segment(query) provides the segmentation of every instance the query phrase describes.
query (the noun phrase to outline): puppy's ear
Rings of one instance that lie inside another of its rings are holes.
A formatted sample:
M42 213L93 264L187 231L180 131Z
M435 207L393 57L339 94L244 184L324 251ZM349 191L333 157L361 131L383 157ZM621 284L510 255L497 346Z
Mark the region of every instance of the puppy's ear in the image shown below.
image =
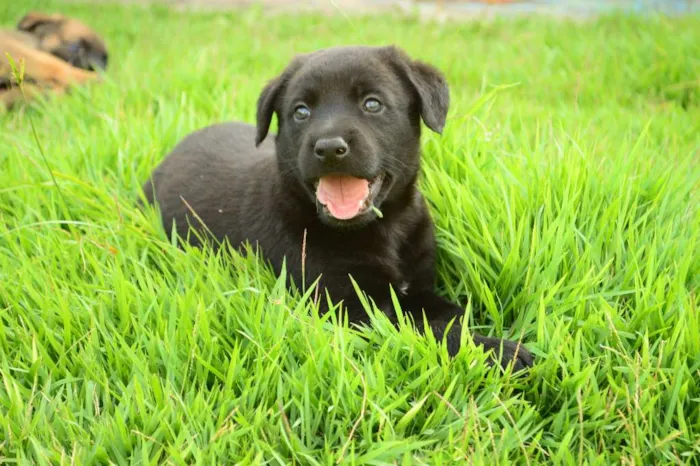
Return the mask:
M54 23L59 22L62 18L60 15L54 14L51 15L44 13L34 11L27 14L22 18L18 24L17 28L21 31L29 32L33 32L35 29L43 24L50 23Z
M449 108L450 100L449 89L445 77L437 68L422 62L413 60L404 52L396 47L388 47L394 62L399 66L414 88L419 98L421 116L426 125L436 133L442 133Z
M310 56L316 52L306 54L297 56L292 60L283 73L269 82L262 91L258 99L257 106L257 123L256 146L259 146L267 136L272 119L273 114L276 110L286 88L287 84L294 74Z
M276 106L276 102L282 86L282 76L278 76L267 84L262 91L258 99L257 106L257 119L256 123L257 127L256 138L255 142L257 148L264 140L268 133L274 111Z

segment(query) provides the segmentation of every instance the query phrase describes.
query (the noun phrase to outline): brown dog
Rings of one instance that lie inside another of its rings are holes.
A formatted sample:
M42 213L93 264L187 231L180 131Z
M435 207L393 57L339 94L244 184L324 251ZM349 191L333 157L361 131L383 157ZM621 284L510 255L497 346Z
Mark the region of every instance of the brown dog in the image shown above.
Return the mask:
M106 68L108 56L104 42L96 33L78 20L57 14L46 14L38 12L31 12L20 21L16 30L0 30L0 107L10 108L20 100L22 95L13 76L9 60L6 54L10 55L19 68L21 59L25 62L24 85L27 98L48 91L63 93L73 84L80 84L99 79L99 75L94 71Z

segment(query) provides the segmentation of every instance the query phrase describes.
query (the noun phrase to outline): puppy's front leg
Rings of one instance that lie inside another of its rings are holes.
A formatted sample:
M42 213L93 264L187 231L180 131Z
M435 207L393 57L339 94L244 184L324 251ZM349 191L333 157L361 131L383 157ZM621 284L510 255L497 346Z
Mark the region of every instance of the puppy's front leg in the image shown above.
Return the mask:
M464 312L461 307L441 297L431 290L427 289L418 289L398 296L401 309L405 315L410 316L419 332L424 333L424 314L432 331L438 341L445 340L449 355L453 356L457 354L462 345L461 336L461 328L462 324L459 319ZM512 363L516 372L532 366L533 358L531 354L521 343L503 339L488 337L473 333L472 337L475 344L483 346L485 351L493 350L490 358L492 363L498 363L504 368ZM364 281L358 283L365 294L372 298L375 305L387 315L394 324L398 325L394 307L386 282L367 280L371 275L358 275L366 277ZM356 293L348 289L345 294L344 305L351 322L366 322L366 315L362 310L362 305Z
M423 312L427 316L429 325L438 342L444 338L450 356L456 355L461 346L461 323L458 318L463 314L463 310L458 306L441 297L431 290L422 290L402 296L399 301L403 312L411 315L419 331L424 332L424 325ZM530 352L518 342L502 339L488 337L473 333L472 337L475 343L483 346L486 351L493 350L492 359L499 362L504 368L512 362L516 372L532 366L533 358ZM444 334L453 318L454 321L447 335Z
M38 83L56 88L63 89L73 84L82 84L94 80L100 80L99 74L74 67L48 53L33 49L19 42L9 41L4 44L5 51L18 63L20 59L25 61L25 76ZM4 54L0 59L0 68L6 76L10 67Z
M0 90L0 107L4 107L6 109L10 109L22 102L25 97L28 101L41 94L42 92L42 88L32 83L24 83L24 93L18 86L13 86L6 90ZM65 92L65 89L57 88L53 91L57 94L61 94Z

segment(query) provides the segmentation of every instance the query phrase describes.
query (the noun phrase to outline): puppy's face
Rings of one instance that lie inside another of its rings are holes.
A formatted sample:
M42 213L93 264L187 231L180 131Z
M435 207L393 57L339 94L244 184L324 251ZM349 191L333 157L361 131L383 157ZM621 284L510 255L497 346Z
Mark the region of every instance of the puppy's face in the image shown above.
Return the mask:
M76 67L89 70L105 69L107 65L108 55L104 42L95 32L76 19L68 18L58 14L49 15L33 11L25 16L18 25L18 29L33 35L39 39L39 49L60 58Z
M297 57L279 77L269 83L262 93L258 103L258 145L266 137L272 117L276 112L278 122L277 153L280 169L285 178L299 184L308 196L309 202L316 203L321 221L335 227L361 227L376 219L384 204L399 198L415 181L419 170L421 117L433 131L441 132L449 106L449 92L443 76L433 67L412 60L396 47L338 47Z

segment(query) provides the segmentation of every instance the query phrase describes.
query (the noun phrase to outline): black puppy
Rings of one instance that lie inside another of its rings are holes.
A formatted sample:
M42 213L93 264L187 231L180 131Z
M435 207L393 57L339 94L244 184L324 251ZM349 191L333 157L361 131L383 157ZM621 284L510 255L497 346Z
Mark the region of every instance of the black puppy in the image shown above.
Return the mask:
M337 302L342 299L351 323L367 319L350 278L396 323L389 285L397 292L402 310L421 328L424 311L436 338L443 338L447 324L464 313L461 308L434 293L436 248L432 222L426 204L416 186L420 165L421 118L431 130L442 132L449 104L449 92L444 77L432 66L413 60L396 47L357 47L329 48L295 58L281 75L267 84L258 100L257 128L240 123L220 124L204 128L186 137L158 167L143 188L148 202L159 204L165 228L170 228L175 221L178 234L199 246L198 236L188 234L190 227L217 240L257 245L278 273L286 257L286 268L297 284L314 282L321 275L319 286ZM515 342L474 335L474 342L494 351L504 367L512 361L516 370L532 365L531 353ZM456 321L446 338L449 353L453 355L460 349L460 326ZM266 138L274 112L278 119L278 134L274 145ZM302 268L302 245L305 234L307 254Z

